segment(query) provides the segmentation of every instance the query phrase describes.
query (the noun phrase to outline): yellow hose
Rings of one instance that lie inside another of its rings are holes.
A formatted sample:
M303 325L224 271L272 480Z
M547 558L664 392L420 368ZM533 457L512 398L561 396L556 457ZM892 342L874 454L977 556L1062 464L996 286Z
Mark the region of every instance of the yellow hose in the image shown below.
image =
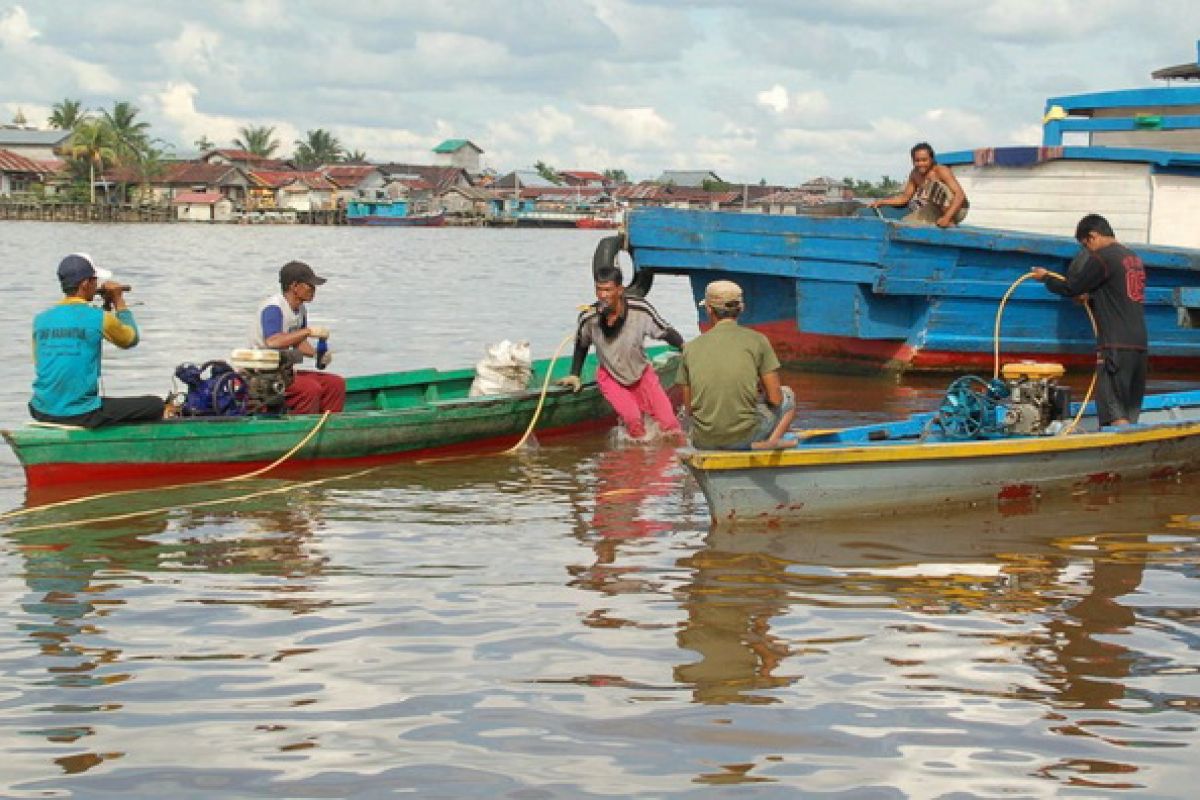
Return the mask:
M547 394L554 366L566 344L574 339L576 333L572 331L559 344L546 367L545 376L534 413L523 434L517 443L505 450L490 454L478 454L474 453L431 458L416 460L417 465L469 459L483 457L490 455L507 455L517 452L526 442L534 430L542 412Z
M377 468L371 468L353 473L304 482L290 482L281 487L236 495L236 496L204 501L198 501L179 505L175 504L132 512L43 524L7 529L6 534L24 533L55 529L70 526L79 526L132 519L158 514L164 512L217 505L281 493L300 488L310 487L334 481L346 480L362 476ZM53 506L44 506L35 510L44 510ZM204 484L187 484L183 486L195 486ZM219 480L205 483L220 483Z
M211 485L246 480L262 475L285 462L308 443L325 424L331 413L327 410L303 439L286 453L268 465L244 474L206 481L153 487L152 491L167 491L179 488ZM144 493L148 489L133 489L131 490L121 490L74 498L45 505L8 512L0 515L0 521L32 513L119 496Z
M501 453L508 454L518 451L526 442L532 433L540 417L548 391L554 365L566 344L574 339L576 333L572 331L559 344L546 368L545 376L536 409L532 418L523 435L517 443Z
M1001 299L996 315L994 327L994 364L993 379L998 378L1000 373L1000 334L1001 322L1005 306L1009 298L1020 284L1026 280L1032 278L1034 273L1031 271L1022 275L1012 283ZM1059 431L1058 435L1065 435L1070 433L1078 426L1087 405L1090 401L1098 379L1099 369L1099 364L1093 372L1092 378L1085 396L1075 417L1069 425ZM1086 302L1083 306L1088 315L1091 322L1094 334L1098 334L1098 327L1093 312ZM1066 281L1065 277L1056 272L1046 271L1048 275Z

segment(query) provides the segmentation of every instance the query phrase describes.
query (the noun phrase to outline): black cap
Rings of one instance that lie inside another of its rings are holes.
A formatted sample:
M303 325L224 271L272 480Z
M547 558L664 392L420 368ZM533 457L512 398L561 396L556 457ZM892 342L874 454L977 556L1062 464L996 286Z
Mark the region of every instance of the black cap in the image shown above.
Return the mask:
M285 290L294 283L300 282L316 286L324 284L327 280L316 275L309 265L300 261L290 261L282 267L279 274L281 287Z
M95 277L101 280L111 279L112 273L97 267L89 255L81 253L74 253L63 258L58 266L57 275L61 284L66 287L76 287L88 279Z

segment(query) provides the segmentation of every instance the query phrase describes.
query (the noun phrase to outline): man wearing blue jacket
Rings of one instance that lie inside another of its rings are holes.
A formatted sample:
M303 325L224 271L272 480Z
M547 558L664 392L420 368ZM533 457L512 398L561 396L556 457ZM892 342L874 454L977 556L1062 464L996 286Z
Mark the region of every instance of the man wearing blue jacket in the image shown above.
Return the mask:
M92 428L114 424L160 420L164 415L164 399L151 395L132 397L101 397L99 393L102 343L106 339L124 350L136 346L140 335L132 314L125 303L122 286L112 280L111 273L96 266L90 256L78 253L66 256L59 264L57 273L64 296L61 302L35 316L32 334L33 351L36 373L29 409L35 420ZM90 302L100 293L114 310L99 309Z

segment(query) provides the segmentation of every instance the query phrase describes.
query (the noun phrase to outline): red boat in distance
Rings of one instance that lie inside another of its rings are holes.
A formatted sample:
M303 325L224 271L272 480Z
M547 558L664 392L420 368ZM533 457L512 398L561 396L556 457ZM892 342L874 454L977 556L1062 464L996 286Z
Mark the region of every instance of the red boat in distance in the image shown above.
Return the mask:
M616 218L608 217L601 217L594 216L590 217L582 217L576 221L576 228L593 229L615 229L620 225Z

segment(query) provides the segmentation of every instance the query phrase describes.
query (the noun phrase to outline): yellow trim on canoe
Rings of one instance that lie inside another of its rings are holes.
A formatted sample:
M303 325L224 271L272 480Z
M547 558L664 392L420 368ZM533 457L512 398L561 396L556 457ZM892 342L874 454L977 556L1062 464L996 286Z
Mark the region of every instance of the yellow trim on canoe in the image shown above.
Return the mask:
M1106 447L1120 447L1200 435L1200 421L1071 435L957 442L933 442L892 445L885 440L876 444L835 447L805 447L782 450L752 451L697 451L683 456L684 462L695 468L705 470L730 470L842 464L940 460L960 458L989 458L999 456L1075 451Z

